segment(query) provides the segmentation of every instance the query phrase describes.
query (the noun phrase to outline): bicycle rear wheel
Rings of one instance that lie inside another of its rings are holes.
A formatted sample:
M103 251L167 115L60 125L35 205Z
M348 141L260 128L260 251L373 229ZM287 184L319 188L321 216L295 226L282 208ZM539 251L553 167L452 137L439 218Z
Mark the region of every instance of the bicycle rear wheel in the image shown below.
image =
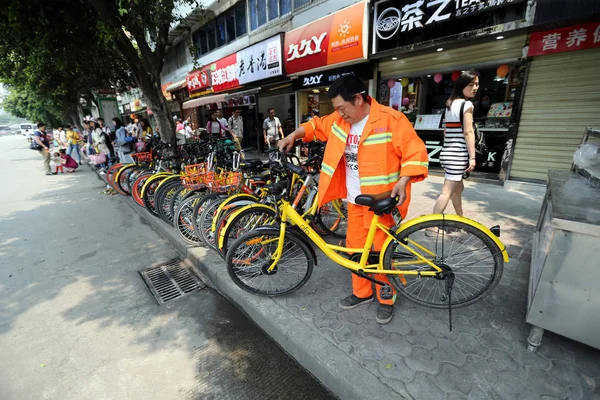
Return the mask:
M193 209L192 214L191 220L194 233L199 239L199 244L205 244L203 237L200 231L200 227L203 225L201 220L202 214L206 207L210 206L214 202L223 199L224 195L217 193L210 193L205 195L201 201L195 204Z
M215 215L219 206L228 198L224 195L223 197L217 198L209 204L205 206L200 217L195 219L196 224L195 227L196 231L200 234L203 242L211 249L216 250L216 233L212 231L212 222Z
M272 207L261 204L248 206L235 215L234 214L219 233L219 244L218 249L223 258L227 255L229 245L238 238L260 226L271 225L275 224L276 220L276 212Z
M119 163L112 165L107 171L105 177L107 181L107 182L115 191L119 192L119 191L116 184L114 179L117 173L120 169L122 167L126 164L123 163Z
M504 262L501 250L488 234L465 222L444 220L441 216L440 219L420 223L398 232L398 236L405 241L406 245L416 253L435 264L447 273L451 272L455 275L452 290L452 307L463 307L481 300L488 295L499 282L502 275ZM390 281L400 294L416 303L434 308L448 308L447 277L418 277L418 275L388 275ZM434 271L432 268L397 242L393 240L385 250L383 263L385 269L412 271Z
M182 187L181 181L178 179L172 179L159 186L155 195L155 207L157 211L160 218L164 221L172 224L173 217L170 211L170 204L171 200L178 189Z
M166 179L172 177L172 175L163 175L149 178L143 188L142 200L146 209L154 216L158 217L158 213L156 209L155 203L155 199L156 191L160 184Z
M197 246L201 244L201 241L194 231L192 223L192 218L193 210L197 203L201 201L204 196L201 194L194 194L182 201L175 213L173 223L181 238L188 244Z
M130 187L129 182L131 175L141 168L136 165L126 165L120 169L117 173L115 177L115 181L116 185L120 191L126 195L131 195Z
M283 252L276 266L272 271L268 270L272 262L271 258L277 248L279 241L279 226L275 227L264 227L250 232L237 239L231 246L226 259L228 273L236 285L246 291L260 295L275 296L287 294L301 288L311 276L314 265L314 261L311 251L306 243L302 240L295 240L290 232L285 236Z
M181 186L173 196L169 203L169 207L171 218L171 223L174 220L175 214L181 203L184 199L194 194L195 192L183 186Z
M148 179L153 176L153 173L149 171L139 175L132 185L131 193L135 203L141 207L145 208L143 200L141 197L141 190L143 186Z
M348 214L347 205L343 200L333 200L323 205L318 211L316 217L316 222L320 229L319 230L338 238L342 238L345 239L347 231Z

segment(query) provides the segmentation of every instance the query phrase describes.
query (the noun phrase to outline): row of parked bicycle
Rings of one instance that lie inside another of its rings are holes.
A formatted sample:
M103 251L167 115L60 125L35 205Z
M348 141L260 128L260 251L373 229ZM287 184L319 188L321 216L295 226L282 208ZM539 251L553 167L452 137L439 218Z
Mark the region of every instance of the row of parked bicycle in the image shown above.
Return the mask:
M155 143L152 151L134 154L135 164L115 164L107 172L106 177L109 184L120 194L132 196L135 202L153 215L174 226L183 240L190 245L205 246L217 251L225 259L229 244L243 234L259 226L270 224L275 220L278 197L284 192L289 192L294 200L293 204L297 211L312 222L313 228L322 235L345 237L347 213L344 203L339 200L332 201L319 209L317 205L317 176L322 161L323 145L319 143L309 144L308 159L301 163L299 157L288 155L285 163L277 161L264 162L259 159L243 159L243 152L237 151L232 141L211 137L207 137L199 141L185 144L176 152L168 146ZM304 177L290 170L288 161L302 168Z

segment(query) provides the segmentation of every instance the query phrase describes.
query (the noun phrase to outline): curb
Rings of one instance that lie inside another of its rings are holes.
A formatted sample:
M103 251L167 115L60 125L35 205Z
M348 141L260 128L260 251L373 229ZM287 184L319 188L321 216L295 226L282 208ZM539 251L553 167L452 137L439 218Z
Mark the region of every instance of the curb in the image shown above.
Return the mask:
M251 295L238 288L229 277L223 260L214 252L206 248L189 246L182 242L174 228L158 218L153 216L139 206L130 198L122 198L138 215L142 221L170 243L189 263L203 282L229 300L270 337L287 353L334 394L341 399L397 398L395 399L411 398L407 393L399 394L381 382L376 374L366 370L355 360L351 358L336 346L278 304L272 298ZM99 174L99 178L105 180Z

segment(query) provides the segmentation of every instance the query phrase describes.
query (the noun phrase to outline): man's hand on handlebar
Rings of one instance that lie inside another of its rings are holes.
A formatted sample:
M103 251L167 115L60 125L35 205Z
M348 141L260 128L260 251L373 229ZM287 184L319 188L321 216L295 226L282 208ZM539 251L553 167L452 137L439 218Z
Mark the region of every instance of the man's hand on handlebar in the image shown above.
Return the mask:
M294 135L290 135L277 142L278 143L278 147L280 151L288 152L294 147L295 141Z

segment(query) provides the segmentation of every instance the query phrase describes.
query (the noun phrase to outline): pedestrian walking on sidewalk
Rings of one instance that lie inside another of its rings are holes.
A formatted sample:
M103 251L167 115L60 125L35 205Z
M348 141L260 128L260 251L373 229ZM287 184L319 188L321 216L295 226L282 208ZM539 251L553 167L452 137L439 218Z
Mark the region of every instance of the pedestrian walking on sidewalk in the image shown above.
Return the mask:
M462 193L464 189L463 179L475 168L475 135L473 127L473 104L470 100L476 95L479 87L479 79L476 71L468 70L462 72L455 84L452 94L446 104L445 119L444 145L440 155L440 162L445 171L445 180L440 194L434 206L433 214L443 213L451 200L457 215L463 216L462 199Z
M348 202L348 221L346 246L350 248L364 248L369 232L369 226L374 214L368 207L356 205L356 197L362 194L374 195L389 192L391 197L398 197L397 208L402 217L406 216L410 200L411 184L425 179L428 174L428 154L424 143L417 135L411 123L402 113L380 104L366 94L367 90L362 80L351 74L338 79L330 86L327 96L331 99L334 110L332 114L322 117L315 116L312 120L303 124L279 143L280 148L291 149L295 141L302 138L304 142L322 141L327 142L323 158L318 195L319 207L334 199L346 198ZM381 324L388 324L393 316L393 305L395 301L395 291L390 298L381 294L382 285L376 284L375 294L372 281L352 274L352 295L341 300L339 308L346 310L371 302L377 297L379 304L375 320ZM387 238L383 231L377 231L374 240L374 251L380 251ZM380 215L380 222L389 227L395 225L391 214ZM373 278L388 284L388 276L375 274Z
M79 142L80 144L81 139L78 133L74 131L70 125L66 125L66 136L68 144L68 150L66 154L71 157L72 152L74 151L78 161L79 165L82 165L81 160L80 147Z
M50 146L49 141L47 137L46 130L46 125L42 122L37 123L37 129L34 134L32 138L33 140L30 148L37 150L42 157L45 171L47 175L54 175L51 170L50 165Z

